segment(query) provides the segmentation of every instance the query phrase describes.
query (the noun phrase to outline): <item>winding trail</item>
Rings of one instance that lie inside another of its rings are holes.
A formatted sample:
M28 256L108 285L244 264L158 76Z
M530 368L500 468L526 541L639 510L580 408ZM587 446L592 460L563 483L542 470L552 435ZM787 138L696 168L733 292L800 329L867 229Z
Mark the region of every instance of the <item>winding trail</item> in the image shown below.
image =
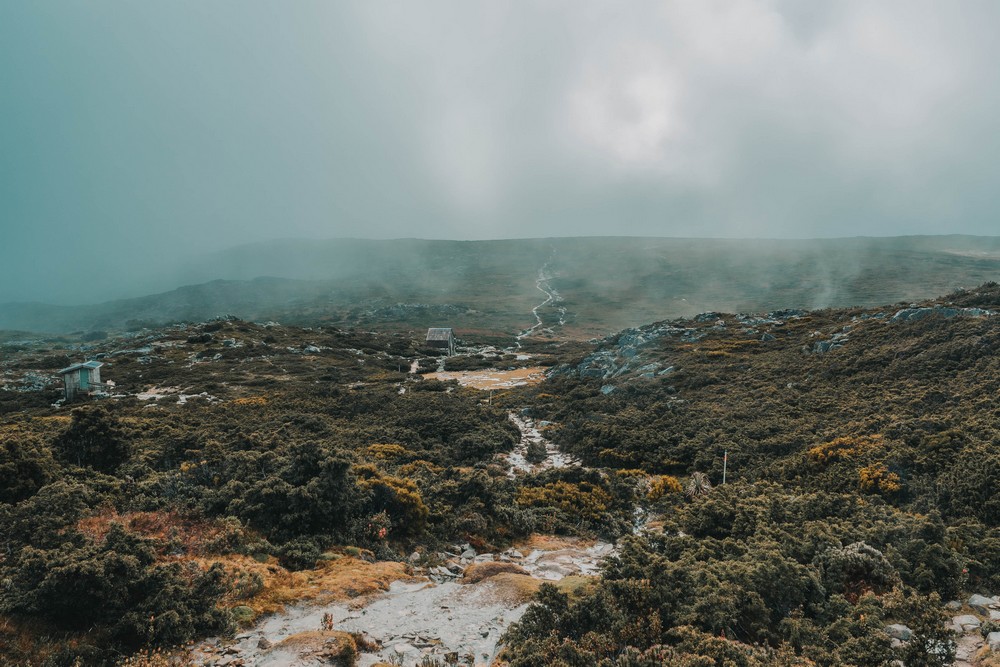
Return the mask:
M520 347L520 341L534 334L545 325L539 311L544 307L560 303L563 299L557 290L551 286L550 282L553 277L549 272L549 268L552 258L550 257L539 270L535 282L535 288L545 295L545 299L530 310L536 321L534 325L516 335L517 346ZM557 306L556 309L559 316L557 325L561 326L565 324L566 307ZM551 327L546 327L546 330L551 331ZM552 253L554 257L555 248Z
M414 555L412 577L392 582L381 595L367 598L291 605L279 612L266 617L231 640L210 639L190 648L189 656L197 663L219 667L319 667L330 663L325 652L331 636L318 631L328 620L334 630L359 633L374 643L374 649L358 655L357 667L371 667L377 663L419 665L424 658L472 660L469 664L490 665L502 647L499 640L510 624L519 620L529 606L530 594L543 582L558 582L567 577L598 576L602 561L617 550L615 545L606 541L538 535L515 548L498 553L479 554L466 543L429 556L429 561ZM506 458L510 476L552 468L582 465L576 459L563 453L539 431L547 424L513 411L508 415L521 434L520 442ZM470 582L462 577L467 568L490 562L509 564L519 573ZM533 465L525 459L528 444L544 443L547 455L544 461Z

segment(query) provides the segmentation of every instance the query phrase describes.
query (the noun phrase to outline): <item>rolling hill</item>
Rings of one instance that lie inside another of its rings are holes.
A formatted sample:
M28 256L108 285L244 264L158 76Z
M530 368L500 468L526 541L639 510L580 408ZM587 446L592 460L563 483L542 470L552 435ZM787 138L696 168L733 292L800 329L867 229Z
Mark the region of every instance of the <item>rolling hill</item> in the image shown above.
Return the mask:
M50 333L125 329L232 314L246 319L401 330L441 324L479 332L490 331L512 336L536 324L533 307L542 323L535 332L583 339L655 320L710 311L747 312L779 307L809 308L863 306L912 300L1000 278L1000 237L918 236L910 237L803 240L762 240L593 237L486 241L370 240L346 239L323 241L289 240L242 246L208 256L186 268L190 284L167 292L132 299L68 306L28 303L0 304L0 328Z

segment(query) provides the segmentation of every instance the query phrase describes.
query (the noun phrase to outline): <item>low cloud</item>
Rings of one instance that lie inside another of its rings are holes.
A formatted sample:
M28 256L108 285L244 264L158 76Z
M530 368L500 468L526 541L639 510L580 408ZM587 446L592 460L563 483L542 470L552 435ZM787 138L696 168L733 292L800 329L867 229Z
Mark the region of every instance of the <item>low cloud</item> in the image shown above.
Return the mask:
M619 234L669 236L799 237L952 233L995 234L997 161L1000 8L994 3L968 0L947 3L905 0L804 3L794 0L702 0L614 3L592 0L486 3L447 2L395 3L367 0L354 3L303 2L283 7L257 2L93 3L66 5L57 13L31 3L7 3L0 11L0 81L8 92L1 101L0 212L7 242L0 247L0 300L137 292L184 278L169 274L178 257L278 236L482 238ZM75 256L97 255L102 268L81 285L66 268Z

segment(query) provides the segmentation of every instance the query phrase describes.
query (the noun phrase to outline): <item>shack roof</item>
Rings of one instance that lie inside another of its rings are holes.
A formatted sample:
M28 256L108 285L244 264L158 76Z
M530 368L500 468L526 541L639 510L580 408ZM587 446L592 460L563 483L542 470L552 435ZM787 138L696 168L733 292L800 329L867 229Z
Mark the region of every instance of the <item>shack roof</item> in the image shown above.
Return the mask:
M102 362L94 361L85 362L74 364L57 372L60 374L66 374L83 368L92 369L97 369L104 365Z
M426 340L429 341L435 340L436 341L446 341L453 337L453 328L429 328L427 333Z

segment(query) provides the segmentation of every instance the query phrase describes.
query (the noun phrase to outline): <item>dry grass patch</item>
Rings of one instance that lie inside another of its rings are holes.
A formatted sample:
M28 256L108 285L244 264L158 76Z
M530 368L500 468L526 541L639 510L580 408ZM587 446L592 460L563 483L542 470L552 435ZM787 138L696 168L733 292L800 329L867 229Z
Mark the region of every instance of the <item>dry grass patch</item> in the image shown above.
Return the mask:
M474 371L457 371L429 373L424 377L442 381L455 380L462 386L475 388L480 390L503 389L518 386L533 385L541 383L545 378L546 367L529 367L506 371L491 369L486 369Z
M1000 655L995 654L988 646L984 646L976 653L973 664L977 667L1000 667Z
M557 581L547 581L535 578L529 575L510 572L502 572L487 580L487 585L491 586L496 599L510 605L515 606L530 602L543 584L549 583L555 586L561 592L566 594L572 599L577 599L593 588L600 578L592 576L572 575Z
M489 579L488 584L492 587L492 592L497 600L512 606L517 606L531 601L534 596L544 582L529 575L510 572L503 572Z
M467 567L463 576L463 583L476 583L496 576L502 573L509 573L527 575L527 571L514 563L490 561L489 562L475 563Z
M576 537L567 537L545 534L533 534L524 541L517 544L517 548L523 552L526 550L552 551L564 549L584 549L593 546L597 543L596 539Z
M218 561L236 580L259 579L258 590L248 597L241 597L237 591L225 603L235 606L240 605L249 607L258 616L279 611L287 604L309 601L320 603L347 600L353 600L360 606L367 602L366 597L386 591L392 582L400 579L416 580L409 566L403 563L386 561L372 563L347 556L321 562L314 570L291 572L277 564L274 558L262 563L248 556L228 555L230 556L194 559L205 570Z
M203 555L213 552L225 539L226 534L234 528L230 525L221 521L186 517L176 512L128 512L121 515L111 507L98 514L80 520L77 525L78 530L96 542L103 540L113 523L118 523L131 532L156 541L161 549L178 547L188 554Z

